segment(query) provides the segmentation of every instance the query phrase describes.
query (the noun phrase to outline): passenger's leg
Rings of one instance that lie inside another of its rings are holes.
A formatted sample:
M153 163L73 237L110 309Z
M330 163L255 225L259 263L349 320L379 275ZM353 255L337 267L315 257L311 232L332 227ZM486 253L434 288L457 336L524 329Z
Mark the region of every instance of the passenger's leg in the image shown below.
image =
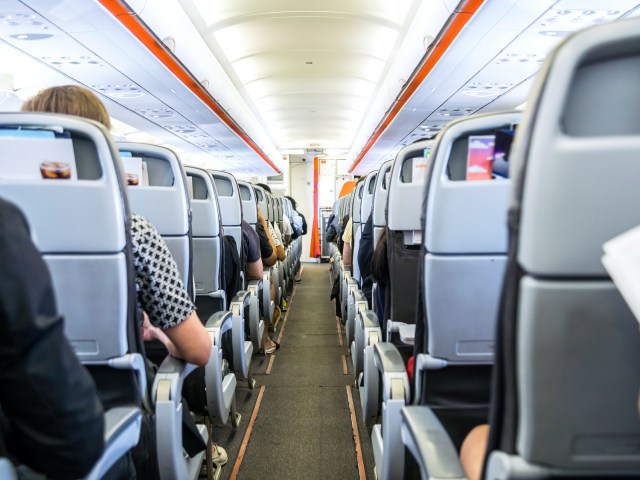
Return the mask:
M470 480L479 480L482 474L483 465L487 446L489 430L489 426L485 424L474 427L466 437L462 445L460 453L460 460L467 477Z

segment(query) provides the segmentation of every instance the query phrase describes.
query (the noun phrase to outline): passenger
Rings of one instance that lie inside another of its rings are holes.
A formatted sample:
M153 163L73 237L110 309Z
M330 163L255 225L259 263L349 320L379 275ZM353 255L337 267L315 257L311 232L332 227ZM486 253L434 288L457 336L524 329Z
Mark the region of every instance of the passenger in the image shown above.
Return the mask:
M372 289L373 279L371 273L371 262L373 255L373 214L370 214L369 217L362 227L362 232L360 240L357 260L359 266L361 278L361 290L365 295L369 305L371 305L372 297Z
M352 256L353 225L352 219L348 218L346 225L344 227L343 232L341 238L342 242L342 256L343 262L345 267L351 267L353 259Z
M258 217L257 232L259 237L263 266L270 267L274 266L277 260L276 251L276 246L266 222L260 210L258 208ZM273 331L281 316L281 311L279 306L275 304L272 319L271 317L269 328ZM270 297L271 301L275 302L276 293L274 277L270 276ZM271 354L280 348L278 342L273 342L276 347L266 348L264 354ZM266 338L263 335L263 340Z
M277 224L271 221L266 223L268 229L275 246L275 250L277 255L277 260L282 261L286 258L286 252L284 249L282 238L282 235ZM271 194L271 189L268 185L261 183L256 184Z
M291 230L292 230L291 236L292 240L294 240L302 235L306 234L307 228L306 221L303 215L297 211L297 203L293 197L289 196L284 196L291 202L292 206ZM301 276L303 269L301 264L298 264L297 270L294 275L294 282L299 284L302 280Z
M20 474L31 475L29 469L60 479L72 479L84 477L98 460L104 447L104 426L103 413L93 380L78 360L64 333L62 317L58 315L50 276L46 265L32 242L26 220L20 210L12 204L0 199L0 309L0 451L3 441L9 455L17 463Z
M242 222L242 254L243 267L247 280L258 280L262 279L263 271L263 265L261 255L261 247L259 234L244 220ZM266 327L263 331L262 345L264 354L270 354L279 349L279 344L275 342L269 337ZM275 297L275 289L273 295Z
M211 350L211 340L196 312L195 307L181 280L179 272L166 244L152 224L139 215L131 214L131 239L134 264L138 305L148 316L150 325L159 329L143 329L144 321L140 322L145 340L157 338L162 341L164 337L155 335L161 330L172 343L167 345L170 354L201 367L207 364ZM98 97L88 89L73 85L47 88L22 105L22 111L59 113L79 116L96 121L110 130L111 125L110 118L106 109ZM187 410L183 414L184 426L183 431L186 448L188 440L187 436L189 432L194 433L188 438L202 445L197 447L192 445L189 452L191 456L205 448L204 444L192 424ZM227 462L227 455L224 449L213 443L212 454L212 461L220 466Z

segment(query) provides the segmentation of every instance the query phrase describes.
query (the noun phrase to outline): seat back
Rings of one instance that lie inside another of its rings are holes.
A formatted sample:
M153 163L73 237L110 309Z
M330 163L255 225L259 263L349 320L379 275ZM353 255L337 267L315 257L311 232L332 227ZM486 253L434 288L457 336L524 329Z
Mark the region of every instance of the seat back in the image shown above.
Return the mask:
M234 176L228 172L217 171L210 171L215 183L220 210L221 219L225 236L232 236L235 240L239 257L241 253L241 233L242 211L242 202L238 185Z
M509 146L499 142L504 136L513 138L513 126L519 122L520 112L508 113L477 115L448 124L439 136L431 160L433 164L425 191L424 213L425 221L423 240L424 250L424 267L422 283L425 321L425 353L446 360L450 364L493 363L494 333L506 262L507 240L507 211L509 180L499 177L473 181L474 162L478 153L485 159L494 155L494 147L497 154L496 165L505 161L505 156L498 151L499 147L507 156Z
M625 474L636 477L640 469L640 424L636 402L640 385L640 337L635 319L601 264L602 242L640 224L640 191L636 182L640 175L640 66L640 19L631 19L598 26L568 37L547 59L540 72L516 138L512 159L515 172L510 201L510 233L509 260L500 318L499 336L497 399L491 435L491 456L488 466L490 472L516 465L510 461L516 455L518 467L512 470L515 477L523 467L541 473L538 477L575 475L608 478Z
M169 249L181 275L184 286L192 297L195 295L193 281L191 230L191 211L186 177L181 163L173 151L160 146L125 142L117 142L117 146L121 155L128 183L128 195L132 212L140 215L150 221L162 236ZM138 177L141 173L143 178Z
M381 325L385 331L387 319L409 323L415 323L415 307L418 296L418 265L422 240L421 212L419 208L414 208L416 199L421 197L427 177L423 174L427 160L425 152L433 144L431 140L417 142L402 149L397 155L391 168L388 183L387 222L387 248L390 274L388 294L390 300L385 306L385 317Z
M366 180L362 179L356 184L353 195L352 209L350 213L352 221L352 247L353 253L352 253L354 261L352 262L353 266L352 270L353 272L353 276L359 284L360 280L360 269L357 261L359 248L359 241L362 233L361 229L362 225L361 218L361 204L365 181Z
M253 187L256 196L256 200L258 205L258 207L262 214L264 219L267 220L268 218L268 202L267 198L266 193L263 188L259 186L254 184Z
M373 211L373 205L377 175L377 170L367 175L363 189L363 194L361 202L360 212L361 223L366 223Z
M284 212L283 205L282 201L283 197L275 195L273 196L274 202L274 211L277 225L281 233L283 232L283 220Z
M265 218L265 220L273 224L276 220L276 217L274 205L274 200L272 194L266 191L265 191L267 206L267 215Z
M252 184L246 181L238 180L239 191L242 202L242 209L243 219L255 229L257 222L257 214L258 206L256 197L256 193Z
M28 220L34 240L50 270L59 311L65 318L65 333L80 359L89 369L96 381L100 395L107 406L140 404L141 395L146 396L144 370L111 368L133 355L143 354L139 328L136 317L136 299L130 233L129 209L124 172L117 150L105 128L94 122L64 115L44 114L7 113L0 116L3 134L0 138L0 169L3 173L0 183L0 195L19 206Z
M376 177L374 189L373 208L374 246L375 249L382 230L386 228L386 211L388 192L388 182L391 168L393 164L393 160L390 160L382 164Z
M206 170L194 167L184 167L191 186L193 260L196 298L196 302L201 320L206 321L210 315L223 309L226 303L223 280L223 251L222 224L219 205L214 180L210 173Z

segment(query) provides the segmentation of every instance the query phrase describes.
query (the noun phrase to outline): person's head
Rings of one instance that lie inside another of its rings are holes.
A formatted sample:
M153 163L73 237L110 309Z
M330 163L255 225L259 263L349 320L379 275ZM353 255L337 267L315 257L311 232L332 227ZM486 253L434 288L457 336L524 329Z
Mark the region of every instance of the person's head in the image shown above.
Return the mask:
M289 199L290 203L291 202L293 210L296 210L297 212L297 202L290 196L285 196L285 198Z
M260 186L261 187L266 191L270 193L272 193L270 186L267 185L263 183L257 183L256 185Z
M72 115L95 120L103 125L108 129L112 128L109 115L105 107L98 97L90 90L83 87L72 85L67 85L47 88L25 102L22 107L22 111L58 113Z

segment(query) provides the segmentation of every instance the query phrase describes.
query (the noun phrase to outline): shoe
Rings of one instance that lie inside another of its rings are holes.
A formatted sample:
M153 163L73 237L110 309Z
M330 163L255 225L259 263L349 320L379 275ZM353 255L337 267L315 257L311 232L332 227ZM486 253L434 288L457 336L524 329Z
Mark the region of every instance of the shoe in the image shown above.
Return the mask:
M287 302L285 298L284 297L281 299L281 303L280 310L283 312L287 311Z
M215 443L212 443L211 450L211 461L213 464L221 466L226 464L228 460L228 456L226 450Z
M294 283L301 283L302 281L301 277L295 277L294 279Z
M276 345L275 346L265 349L263 349L264 355L267 356L272 354L276 352L280 348L280 344L278 342L274 341L272 342Z

